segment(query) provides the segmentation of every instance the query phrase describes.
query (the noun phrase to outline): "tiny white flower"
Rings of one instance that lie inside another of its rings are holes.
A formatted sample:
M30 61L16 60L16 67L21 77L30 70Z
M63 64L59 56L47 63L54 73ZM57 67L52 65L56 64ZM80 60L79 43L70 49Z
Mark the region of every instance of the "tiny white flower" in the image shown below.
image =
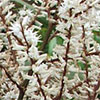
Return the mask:
M40 63L45 60L47 58L47 54L43 54L41 55L40 55L37 62L36 61L36 65L42 64Z
M23 38L23 36L21 32L21 26L18 20L17 22L11 23L12 26L10 28L11 32L15 34L13 35L15 35L19 38Z
M68 99L72 99L73 98L71 94L69 93L67 92L69 91L65 91L64 93L65 95Z
M22 71L29 71L31 68L31 66L19 66L19 70Z
M94 91L90 88L86 86L83 87L89 91L89 92L93 92Z
M29 53L28 53L30 57L34 59L38 59L39 57L39 53L38 48L33 45L29 48Z
M27 48L27 47L17 44L14 40L12 46L13 44L13 50L18 50L19 51L28 49Z
M27 16L26 15L23 19L22 24L23 26L27 25L30 21L30 18Z

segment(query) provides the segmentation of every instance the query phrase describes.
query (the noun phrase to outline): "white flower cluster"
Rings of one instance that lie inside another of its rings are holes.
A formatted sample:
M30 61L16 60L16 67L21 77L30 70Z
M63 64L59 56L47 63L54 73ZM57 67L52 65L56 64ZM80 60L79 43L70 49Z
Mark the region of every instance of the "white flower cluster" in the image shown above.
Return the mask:
M0 99L5 100L99 100L100 98L100 44L94 40L93 34L92 30L99 29L100 19L99 21L100 15L100 0L37 0L31 2L33 2L32 6L30 5L33 9L27 8L27 4L23 8L19 8L19 11L14 10L16 6L12 0L0 0ZM47 52L51 49L52 54L51 55ZM56 38L54 43L52 43L53 38ZM32 0L28 0L29 2Z

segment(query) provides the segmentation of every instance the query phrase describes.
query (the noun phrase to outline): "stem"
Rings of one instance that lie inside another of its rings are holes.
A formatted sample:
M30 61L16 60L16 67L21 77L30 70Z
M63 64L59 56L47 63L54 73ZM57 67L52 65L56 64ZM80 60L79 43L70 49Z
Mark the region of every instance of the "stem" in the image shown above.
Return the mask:
M5 68L5 66L4 68L1 64L0 67L1 68L5 71L5 72L8 78L9 78L11 82L15 84L20 91L23 91L22 87L15 81L14 81L8 72Z
M94 86L94 93L92 97L91 96L92 100L95 100L97 93L96 91L99 89L100 85L100 81L99 79L97 85ZM100 78L100 77L99 76L99 78Z
M2 15L2 12L3 10L1 7L0 8L0 9L1 10L0 13L0 16L2 20L3 24L6 28L6 35L8 33L9 29L7 24L6 23L5 17L6 16ZM13 56L14 63L15 64L13 65L18 64L16 60L16 57L14 49L13 51L11 47L10 49L10 51ZM10 48L12 44L11 38L10 35L7 35L7 38L10 46Z
M85 62L85 69L86 75L85 73L86 78L86 82L89 88L90 86L88 76L88 71L89 73L88 68L88 64L87 60L83 57L83 58ZM86 56L87 53L85 41L85 30L84 25L82 25L82 29L83 31L82 35L82 39L84 39L83 48L83 50ZM91 100L90 92L88 90L88 100Z
M38 74L36 72L35 76L36 75L38 83L39 83L40 89L41 92L44 98L44 100L46 100L46 96L41 86L42 86L41 81L39 78Z
M25 94L26 89L29 83L29 80L27 79L25 79L21 85L23 87L24 91L20 91L18 98L18 100L23 100L23 98ZM27 48L27 53L28 55L28 50L30 46L29 45L25 36L24 29L22 25L22 23L20 23L21 27L22 34L26 44ZM36 74L38 82L40 86L40 90L42 94L43 95L45 100L46 100L46 96L42 88L41 87L41 81L39 77L38 78L38 74ZM35 62L31 57L30 59L31 63L31 67L34 63L35 65L36 60ZM29 76L32 76L33 72L31 68L28 73Z
M66 64L64 67L63 76L62 75L61 86L59 95L54 98L53 100L60 100L62 96L64 85L64 78L66 74L67 70L66 71L68 59L68 55L70 47L70 42L71 34L72 24L69 29L69 33L68 36L69 42L67 43L66 52L65 58Z
M29 80L27 79L25 79L21 85L24 89L24 91L20 91L18 98L18 100L23 100L24 95L27 87L29 83ZM28 75L32 76L33 72L32 70L33 69L29 70Z

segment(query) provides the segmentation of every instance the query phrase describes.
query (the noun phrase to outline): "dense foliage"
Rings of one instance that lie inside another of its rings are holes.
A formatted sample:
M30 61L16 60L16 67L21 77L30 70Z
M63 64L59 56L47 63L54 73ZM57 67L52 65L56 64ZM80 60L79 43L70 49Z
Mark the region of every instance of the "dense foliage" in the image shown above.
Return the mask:
M28 0L30 1L24 0L0 0L0 100L100 100L100 0Z

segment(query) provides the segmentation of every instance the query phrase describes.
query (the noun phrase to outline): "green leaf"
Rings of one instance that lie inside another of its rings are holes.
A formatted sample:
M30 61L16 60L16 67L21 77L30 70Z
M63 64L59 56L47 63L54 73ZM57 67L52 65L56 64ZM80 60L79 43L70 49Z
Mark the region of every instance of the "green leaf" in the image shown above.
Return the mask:
M56 37L54 38L49 42L48 49L48 54L51 55L52 55L53 51L53 49L56 45L57 44L57 40Z
M64 39L62 37L58 36L56 36L57 40L57 44L60 45L62 45L64 41Z
M40 36L41 34L41 40L44 40L48 29L43 27L38 33Z
M67 76L69 80L73 79L76 72L69 72L71 73L67 74Z
M23 6L25 6L30 9L34 11L35 11L33 6L22 0L10 0L10 1L18 3L22 5Z
M95 34L94 33L94 37L93 37L96 42L99 43L100 43L100 36L98 36Z
M83 62L79 61L77 62L78 66L82 69L80 70L84 70L85 68L85 64Z
M64 40L62 37L58 36L57 36L51 40L48 45L48 54L51 55L52 55L53 51L53 49L58 43L58 45L62 45Z
M88 68L91 68L91 66L92 65L88 64Z
M2 70L0 70L0 77L2 77Z
M25 61L25 66L30 66L31 64L32 63L28 60Z
M92 33L95 35L100 36L100 30L92 30Z
M78 75L80 79L80 80L84 80L84 74L79 72Z
M69 80L73 79L75 75L77 72L70 71L67 75L67 76ZM79 71L78 75L80 79L80 80L84 80L84 74L80 72Z
M44 27L47 28L48 28L48 19L47 21L46 17L37 17L37 20L44 25L42 25L43 29Z
M44 27L42 28L41 29L38 33L38 35L42 36L40 38L40 40L44 41L42 40L44 40L48 29ZM40 49L42 45L43 42L38 42L38 48ZM45 52L47 51L49 50L45 50Z
M80 70L85 70L85 64L83 62L79 61L77 62L78 66L82 69ZM89 65L87 61L88 67L88 68L92 68L91 67L90 63Z
M100 30L92 30L92 32L94 35L93 34L93 39L98 43L100 43Z
M64 100L62 97L61 100Z

